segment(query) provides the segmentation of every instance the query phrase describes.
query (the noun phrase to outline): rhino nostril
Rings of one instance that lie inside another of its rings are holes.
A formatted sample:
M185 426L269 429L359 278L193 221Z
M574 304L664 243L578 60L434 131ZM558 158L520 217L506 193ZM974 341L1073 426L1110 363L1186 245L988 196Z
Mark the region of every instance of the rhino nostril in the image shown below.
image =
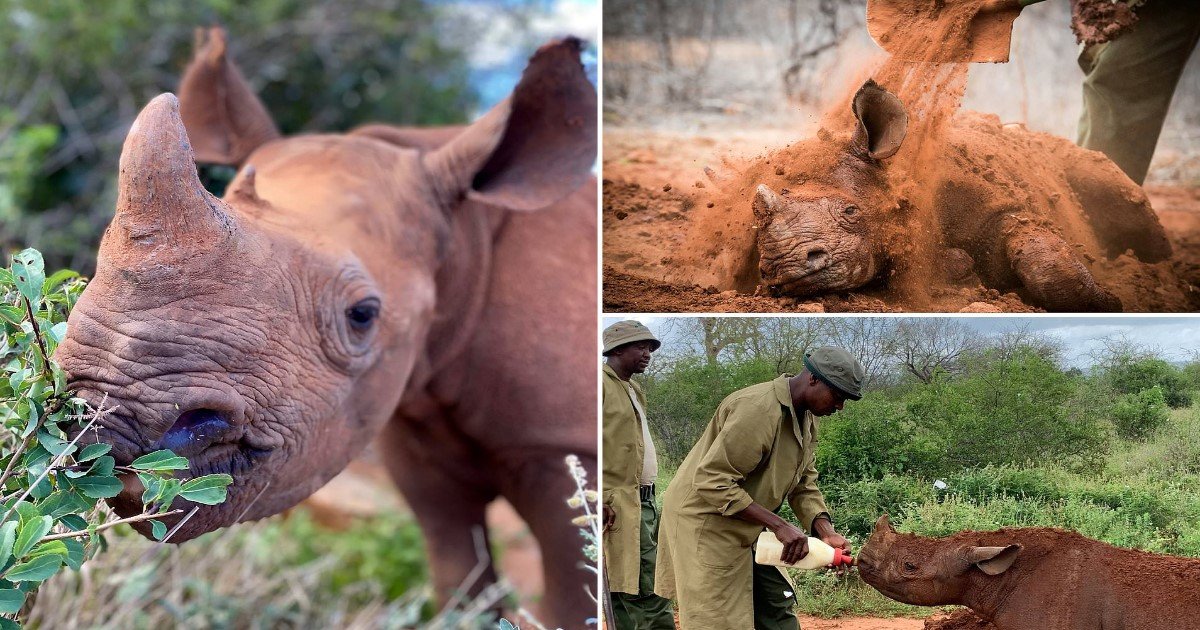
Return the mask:
M819 268L825 266L828 258L827 252L823 249L819 248L814 248L816 249L809 250L807 256L807 263L809 267Z
M224 413L210 409L197 409L184 412L155 445L155 449L169 449L181 456L190 457L198 454L213 444L224 441L229 441L233 436L234 428Z

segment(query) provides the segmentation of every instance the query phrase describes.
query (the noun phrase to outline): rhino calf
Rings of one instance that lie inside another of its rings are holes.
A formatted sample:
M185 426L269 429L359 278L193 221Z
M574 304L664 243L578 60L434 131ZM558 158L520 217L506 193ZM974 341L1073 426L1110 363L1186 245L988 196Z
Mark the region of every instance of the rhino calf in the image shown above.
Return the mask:
M936 158L898 168L884 161L898 153L907 133L908 117L901 100L869 79L851 101L856 126L852 134L819 133L817 138L797 143L773 158L788 165L778 167L774 180L764 175L755 192L752 208L759 228L756 237L761 280L775 295L802 296L858 288L901 267L927 284L938 275L939 262L949 257L966 259L984 285L999 290L1016 290L1035 305L1054 311L1120 311L1122 302L1097 282L1088 264L1132 250L1143 262L1159 262L1171 256L1171 246L1143 191L1103 155L1076 147L1065 139L1001 124L995 117L967 112L952 119ZM925 252L912 246L931 232L935 247ZM921 212L905 197L914 190L922 191Z
M514 93L473 124L424 132L377 126L350 133L283 137L226 53L222 31L208 32L183 80L179 98L164 93L150 102L134 121L121 154L116 213L101 242L96 274L77 304L57 356L80 398L120 406L98 433L120 465L162 447L188 458L190 476L223 471L234 477L225 504L200 507L171 540L179 543L238 521L266 517L297 504L332 478L373 439L425 533L435 587L441 601L477 594L497 580L486 541L485 508L495 497L504 496L528 523L541 548L545 586L545 621L556 627L579 628L595 611L586 589L593 584L566 500L575 489L563 459L573 453L595 471L596 225L596 94L580 62L581 42L567 37L535 52ZM240 172L221 200L206 192L197 176L196 159L239 166ZM135 480L111 503L120 515L141 511Z
M999 630L1146 630L1162 628L1195 628L1200 621L1200 559L1174 557L1115 547L1069 531L1049 528L1021 528L984 532L965 532L938 539L896 533L884 515L877 521L874 531L859 555L858 566L862 579L892 600L919 605L964 605Z

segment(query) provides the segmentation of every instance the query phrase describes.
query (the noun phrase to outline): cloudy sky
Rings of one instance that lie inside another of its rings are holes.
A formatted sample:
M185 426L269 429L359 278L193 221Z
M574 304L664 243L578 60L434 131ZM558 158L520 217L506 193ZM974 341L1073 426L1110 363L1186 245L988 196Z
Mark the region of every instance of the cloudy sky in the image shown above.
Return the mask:
M1164 358L1175 361L1185 361L1200 350L1200 316L1190 317L1135 316L1128 315L1120 317L1102 316L1095 317L1087 316L1009 316L957 317L979 331L981 335L990 336L1014 329L1027 328L1032 331L1041 331L1062 341L1066 352L1066 360L1070 366L1083 367L1088 366L1090 354L1103 348L1103 339L1123 336L1135 343L1158 349ZM662 330L665 317L636 317L658 335ZM606 317L602 325L607 326L625 317Z

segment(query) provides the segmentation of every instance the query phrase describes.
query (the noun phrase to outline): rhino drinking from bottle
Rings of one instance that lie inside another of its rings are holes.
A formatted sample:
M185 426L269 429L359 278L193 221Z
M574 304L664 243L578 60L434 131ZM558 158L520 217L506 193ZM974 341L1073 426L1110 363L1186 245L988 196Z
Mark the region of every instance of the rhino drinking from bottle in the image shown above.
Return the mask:
M318 490L378 435L383 458L426 534L436 589L443 602L462 586L472 596L496 580L485 542L485 506L498 495L508 499L530 526L544 557L546 622L577 628L594 610L573 510L564 502L575 490L563 459L573 453L595 469L596 192L591 170L596 154L596 95L579 60L581 43L569 38L538 49L512 95L470 126L426 133L375 126L347 134L283 138L228 56L221 31L211 31L184 78L180 99L167 93L152 100L134 121L121 154L116 213L102 240L96 273L69 319L69 332L57 355L80 397L119 406L100 432L120 465L162 447L189 459L188 476L222 472L234 477L225 504L201 507L171 538L178 543L221 527L278 513ZM198 179L192 146L208 161L237 165L241 170L221 200L207 193ZM142 509L135 480L112 502L120 514ZM416 148L402 142L409 135L422 140Z

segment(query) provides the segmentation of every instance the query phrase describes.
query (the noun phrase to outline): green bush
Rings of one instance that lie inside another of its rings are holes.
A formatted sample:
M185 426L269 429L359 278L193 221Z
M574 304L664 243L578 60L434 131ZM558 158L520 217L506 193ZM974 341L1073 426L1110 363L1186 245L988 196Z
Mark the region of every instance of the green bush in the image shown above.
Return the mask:
M104 414L104 409L94 409L68 392L66 373L50 358L67 333L67 317L85 285L74 272L64 271L45 277L42 258L36 250L25 250L14 256L11 269L0 269L0 423L0 495L0 610L0 629L19 627L15 619L31 593L65 566L77 571L104 543L102 532L119 523L150 521L155 539L164 540L169 534L160 517L182 513L169 509L177 496L210 506L225 501L229 475L208 475L189 480L176 478L174 471L188 469L188 461L165 450L142 455L127 466L117 466L107 444L95 443L80 448L79 441ZM118 495L124 486L117 474L137 475L146 489L142 497L144 509L141 515L108 522L108 514L97 502Z
M1161 358L1142 356L1127 351L1110 358L1110 364L1104 374L1107 381L1118 394L1129 395L1140 393L1157 386L1160 390L1165 403L1172 408L1182 408L1192 405L1192 391L1195 386L1184 371L1174 366Z
M1175 477L1190 474L1200 474L1200 409L1193 408L1185 410L1175 410L1165 425L1160 428L1152 437L1144 442L1133 444L1123 453L1121 469L1127 473L1151 472L1165 478Z
M736 390L777 377L772 365L764 361L721 362L709 363L698 358L689 358L677 362L663 375L644 378L644 389L649 403L647 411L660 460L663 464L673 468L677 467L697 441L721 401Z
M1057 365L1033 352L1018 351L1006 358L998 358L962 379L939 378L907 399L907 413L921 437L929 442L939 455L924 472L929 475L941 475L951 471L978 466L1046 461L1071 452L1084 459L1098 460L1107 453L1105 428L1098 417L1071 415L1064 403L1071 398L1077 387L1076 379L1063 372Z
M1165 424L1169 417L1168 407L1162 390L1157 384L1147 389L1123 395L1113 406L1112 415L1118 434L1124 439L1137 440L1144 440Z
M819 441L816 456L816 467L823 479L831 480L880 479L885 475L924 470L934 467L933 461L937 456L925 436L919 435L911 417L905 414L905 407L902 401L895 400L892 391L869 392L861 401L848 403L841 411L820 421Z

